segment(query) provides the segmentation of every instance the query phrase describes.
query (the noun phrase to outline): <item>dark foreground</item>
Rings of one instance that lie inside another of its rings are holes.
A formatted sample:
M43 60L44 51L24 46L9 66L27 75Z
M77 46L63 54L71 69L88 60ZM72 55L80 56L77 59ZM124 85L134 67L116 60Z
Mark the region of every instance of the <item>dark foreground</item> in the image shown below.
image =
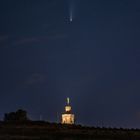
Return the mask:
M140 140L140 130L138 129L125 129L105 128L101 128L87 127L83 127L79 125L64 125L51 123L43 122L0 122L0 140Z

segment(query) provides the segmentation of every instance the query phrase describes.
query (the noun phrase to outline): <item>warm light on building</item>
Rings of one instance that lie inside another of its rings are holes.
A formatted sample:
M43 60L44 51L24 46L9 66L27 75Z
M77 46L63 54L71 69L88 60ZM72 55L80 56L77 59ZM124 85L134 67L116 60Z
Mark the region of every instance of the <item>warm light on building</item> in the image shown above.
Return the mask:
M60 123L65 124L74 124L74 120L75 122L74 118L74 114L72 114L72 109L70 105L70 101L68 97L67 99L67 105L65 107L65 113L62 114L62 122Z
M66 106L65 109L66 113L67 112L71 111L71 106Z

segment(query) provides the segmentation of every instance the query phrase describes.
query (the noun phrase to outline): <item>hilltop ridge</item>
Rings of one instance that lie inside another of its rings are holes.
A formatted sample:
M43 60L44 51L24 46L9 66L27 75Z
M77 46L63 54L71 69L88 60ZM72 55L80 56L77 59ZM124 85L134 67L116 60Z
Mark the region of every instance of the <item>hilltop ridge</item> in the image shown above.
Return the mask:
M108 128L92 127L77 125L69 125L63 124L51 123L43 121L26 121L20 122L16 121L10 122L5 122L1 121L0 124L0 139L3 140L17 140L15 139L22 140L57 140L67 140L65 139L72 140L139 140L140 138L140 129L132 129L114 128Z

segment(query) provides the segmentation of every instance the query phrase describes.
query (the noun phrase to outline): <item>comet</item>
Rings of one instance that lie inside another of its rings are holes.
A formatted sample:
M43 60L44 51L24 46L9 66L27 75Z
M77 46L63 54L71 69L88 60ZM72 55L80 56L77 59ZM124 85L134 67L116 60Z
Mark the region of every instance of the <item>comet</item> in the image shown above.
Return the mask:
M74 9L75 5L74 7L74 1L72 0L70 0L69 7L69 21L72 22L73 21L75 8Z
M70 16L69 19L71 23L73 20L72 11L70 11Z
M72 22L72 18L70 18L70 22Z

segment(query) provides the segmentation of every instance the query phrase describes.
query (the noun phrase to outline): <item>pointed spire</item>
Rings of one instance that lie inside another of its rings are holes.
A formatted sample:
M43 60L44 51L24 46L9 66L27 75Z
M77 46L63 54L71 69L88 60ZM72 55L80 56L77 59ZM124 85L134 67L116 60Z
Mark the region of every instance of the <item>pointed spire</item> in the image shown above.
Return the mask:
M60 123L65 124L74 124L74 114L72 114L72 109L70 105L70 98L67 97L66 100L65 112L62 114L62 122Z
M68 96L67 98L67 104L69 105L70 104L70 100Z

